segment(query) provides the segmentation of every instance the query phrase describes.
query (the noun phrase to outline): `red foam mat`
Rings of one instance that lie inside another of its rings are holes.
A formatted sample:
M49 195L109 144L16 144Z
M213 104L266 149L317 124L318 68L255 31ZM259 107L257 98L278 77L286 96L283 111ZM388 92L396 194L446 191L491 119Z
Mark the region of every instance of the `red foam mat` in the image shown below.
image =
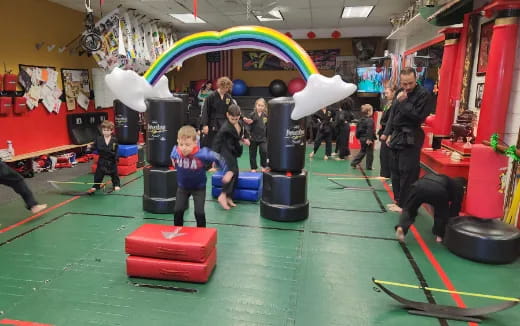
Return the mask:
M216 264L216 248L214 248L206 261L201 263L151 258L136 256L128 256L126 261L127 265L127 275L133 277L138 277L156 279L203 283L207 282Z
M131 166L136 165L136 164L138 160L138 156L137 154L126 157L120 157L118 162L118 166Z
M217 232L215 228L180 227L156 224L144 224L127 236L125 240L125 251L130 255L173 260L196 262L200 263L206 261L215 246L217 239Z

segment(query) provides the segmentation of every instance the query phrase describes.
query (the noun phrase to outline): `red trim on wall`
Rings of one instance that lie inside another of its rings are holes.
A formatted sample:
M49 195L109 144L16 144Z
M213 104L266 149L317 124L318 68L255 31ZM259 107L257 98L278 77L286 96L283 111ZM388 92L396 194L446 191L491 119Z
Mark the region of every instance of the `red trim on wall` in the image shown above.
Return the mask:
M419 50L426 48L432 45L436 44L445 40L445 35L443 34L440 35L426 42L416 46L410 49L405 51L403 57L405 57L408 55L418 51Z
M114 114L112 108L102 109L95 109L93 100L91 101L87 111L77 107L74 111L67 111L66 103L62 103L59 114L50 113L40 104L36 108L21 115L15 115L12 113L6 116L0 116L0 148L7 148L6 141L11 139L16 155L19 155L49 148L72 144L67 129L67 115L72 114L92 112L108 112L110 121L114 121Z

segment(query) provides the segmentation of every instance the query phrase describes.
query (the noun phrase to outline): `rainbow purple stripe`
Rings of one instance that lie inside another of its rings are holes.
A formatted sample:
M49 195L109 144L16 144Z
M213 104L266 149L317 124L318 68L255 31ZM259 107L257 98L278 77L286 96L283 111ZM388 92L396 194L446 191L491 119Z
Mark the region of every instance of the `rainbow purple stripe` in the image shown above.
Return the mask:
M211 31L196 33L183 38L175 43L172 47L162 54L150 67L143 76L150 84L155 85L160 78L167 72L170 67L179 65L184 61L194 56L208 52L240 48L253 48L266 51L274 55L287 62L292 62L306 81L310 75L319 73L312 60L305 50L297 43L292 39L277 31L266 27L258 26L237 26L219 32Z

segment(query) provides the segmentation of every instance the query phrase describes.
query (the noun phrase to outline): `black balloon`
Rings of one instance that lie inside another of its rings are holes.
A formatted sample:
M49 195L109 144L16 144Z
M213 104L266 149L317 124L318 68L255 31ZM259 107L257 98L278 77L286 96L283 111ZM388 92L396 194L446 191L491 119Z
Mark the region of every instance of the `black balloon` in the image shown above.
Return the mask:
M269 85L269 90L270 94L274 97L278 97L285 96L287 92L287 86L284 81L278 79L274 79Z

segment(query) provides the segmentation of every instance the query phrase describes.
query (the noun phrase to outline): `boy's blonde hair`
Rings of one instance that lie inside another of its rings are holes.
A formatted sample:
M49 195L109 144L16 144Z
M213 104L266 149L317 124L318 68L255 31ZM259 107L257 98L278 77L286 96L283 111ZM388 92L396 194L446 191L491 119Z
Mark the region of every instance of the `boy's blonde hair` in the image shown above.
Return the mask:
M368 113L373 113L373 109L372 105L368 104L363 104L361 107L361 112L368 116L370 114Z
M234 86L233 85L232 81L227 77L225 75L224 77L220 77L217 81L217 87L219 88L230 87Z
M113 122L108 120L104 120L101 124L101 126L100 124L101 129L105 129L114 130L114 124Z
M186 126L183 126L179 129L177 137L179 139L187 138L191 138L192 140L196 141L197 135L195 128L189 125L184 125Z

